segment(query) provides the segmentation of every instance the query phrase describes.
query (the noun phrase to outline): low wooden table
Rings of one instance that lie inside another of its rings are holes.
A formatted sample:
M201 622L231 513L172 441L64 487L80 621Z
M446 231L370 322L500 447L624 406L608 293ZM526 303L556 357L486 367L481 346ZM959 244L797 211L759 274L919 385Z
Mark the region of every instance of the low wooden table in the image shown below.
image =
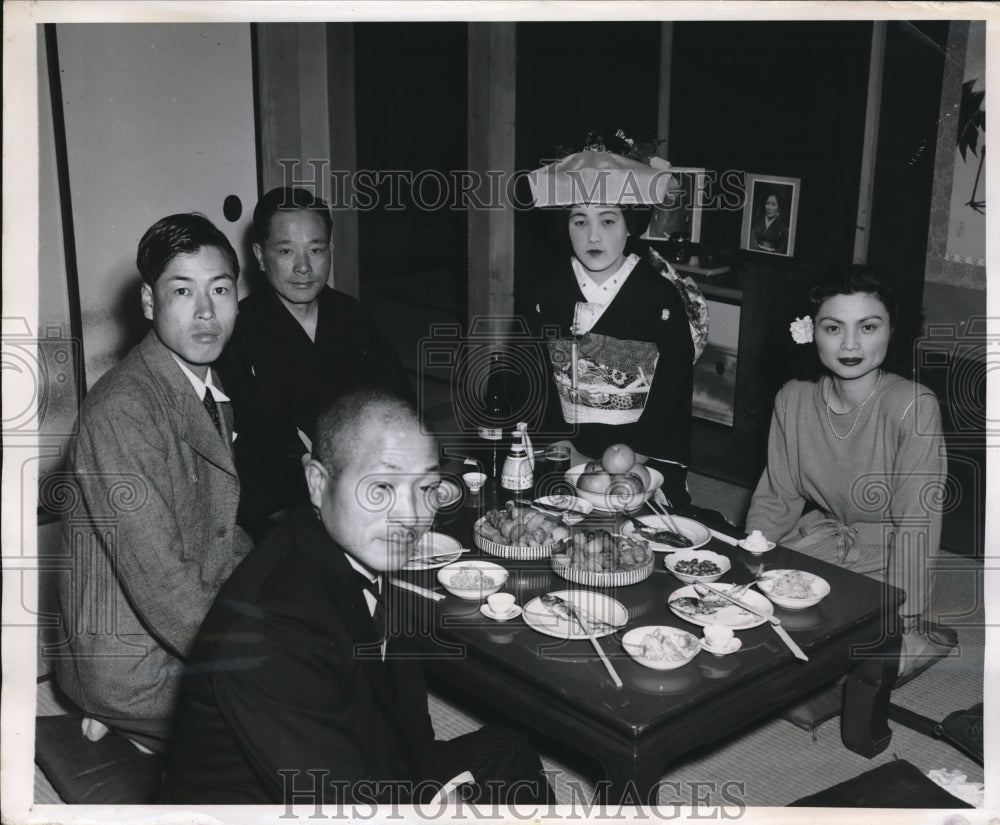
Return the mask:
M598 640L625 684L617 690L589 642L554 639L527 626L521 617L502 624L482 616L479 603L451 596L435 604L414 596L431 625L426 629L427 674L436 687L472 708L498 713L542 743L555 740L598 760L606 774L597 789L608 803L655 804L658 783L666 768L696 748L731 738L742 729L848 673L841 727L843 743L853 751L871 758L886 748L891 738L887 717L890 691L895 681L900 637L895 617L903 594L896 589L782 547L758 557L713 538L706 548L730 557L734 565L721 582L746 582L752 575L742 562L815 572L831 584L831 594L817 606L796 612L775 607L775 614L811 659L807 662L795 659L768 624L736 633L744 646L737 652L721 658L701 651L691 663L672 671L653 671L633 662L619 642L623 631L643 625L673 625L701 636L701 628L676 617L666 606L667 595L684 585L663 567L662 553L657 555L654 573L638 585L600 590L628 608L628 627ZM546 592L582 588L555 575L548 560L511 563L476 550L471 531L480 510L466 505L440 518L436 531L452 535L473 551L462 558L484 558L501 564L511 573L504 590L515 594L519 606ZM434 571L400 574L425 587L439 587Z

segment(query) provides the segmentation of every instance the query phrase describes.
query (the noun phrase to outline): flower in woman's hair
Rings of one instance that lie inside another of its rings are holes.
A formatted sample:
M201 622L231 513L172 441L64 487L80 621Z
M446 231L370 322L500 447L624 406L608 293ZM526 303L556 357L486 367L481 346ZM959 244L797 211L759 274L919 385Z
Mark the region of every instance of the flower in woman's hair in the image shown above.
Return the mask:
M797 317L789 326L792 338L797 344L807 344L813 342L814 338L814 327L812 318L808 315L803 317Z
M629 147L634 146L635 142L633 139L627 137L622 129L618 129L614 137L624 141Z

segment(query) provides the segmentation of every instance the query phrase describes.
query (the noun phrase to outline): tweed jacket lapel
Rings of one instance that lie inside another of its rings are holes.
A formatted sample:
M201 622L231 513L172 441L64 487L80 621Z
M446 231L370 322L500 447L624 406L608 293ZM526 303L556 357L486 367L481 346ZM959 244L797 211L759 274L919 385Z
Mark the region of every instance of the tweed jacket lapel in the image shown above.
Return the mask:
M179 412L183 422L181 437L206 460L231 475L236 476L232 445L232 413L228 404L222 405L224 429L222 435L217 431L191 384L170 352L160 341L154 330L150 330L139 346L139 350L146 365L166 396Z

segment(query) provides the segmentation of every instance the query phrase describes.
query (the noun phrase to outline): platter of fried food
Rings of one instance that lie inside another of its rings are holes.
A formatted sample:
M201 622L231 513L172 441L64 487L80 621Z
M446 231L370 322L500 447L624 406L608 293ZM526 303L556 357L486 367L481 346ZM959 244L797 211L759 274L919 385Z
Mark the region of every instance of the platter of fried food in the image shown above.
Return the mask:
M532 507L509 502L502 508L489 511L476 522L474 532L475 544L486 553L498 557L516 560L530 560L548 558L561 542L569 537L569 529L558 516L544 513Z
M612 533L603 529L574 530L561 549L552 556L553 570L560 576L575 583L598 587L631 585L642 581L652 574L654 563L654 555L645 541Z

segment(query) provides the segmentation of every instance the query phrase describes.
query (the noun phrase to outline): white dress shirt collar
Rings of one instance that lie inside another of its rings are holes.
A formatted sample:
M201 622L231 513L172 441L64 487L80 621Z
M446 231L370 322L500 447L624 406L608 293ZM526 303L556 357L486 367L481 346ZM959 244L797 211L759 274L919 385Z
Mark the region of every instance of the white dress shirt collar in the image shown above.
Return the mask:
M194 374L183 362L177 355L172 352L170 353L180 367L182 371L188 379L200 400L204 398L206 387L210 390L215 401L217 402L229 402L230 400L219 388L214 385L213 379L213 375L211 367L207 369L205 382L203 381Z

